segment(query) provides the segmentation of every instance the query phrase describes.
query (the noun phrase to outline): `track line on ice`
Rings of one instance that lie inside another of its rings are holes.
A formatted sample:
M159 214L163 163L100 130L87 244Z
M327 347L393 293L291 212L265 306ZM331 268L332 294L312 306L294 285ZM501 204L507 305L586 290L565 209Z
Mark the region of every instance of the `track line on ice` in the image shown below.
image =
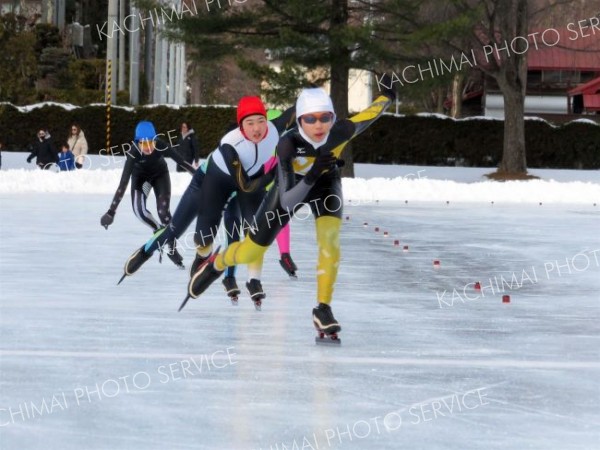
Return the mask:
M487 360L465 359L399 358L355 357L340 356L336 357L329 353L326 358L328 363L337 363L354 365L359 364L370 365L374 364L404 366L428 366L461 367L508 368L553 369L600 369L600 362L590 361L515 360L509 359ZM201 356L197 354L163 353L121 353L99 352L71 351L27 350L13 350L5 349L0 351L0 356L45 357L74 357L104 359L182 359L197 358ZM323 363L324 359L320 357L294 356L281 356L276 358L257 355L244 356L236 353L236 360L247 362L273 362L274 360L295 363ZM219 356L214 359L227 360L225 356Z

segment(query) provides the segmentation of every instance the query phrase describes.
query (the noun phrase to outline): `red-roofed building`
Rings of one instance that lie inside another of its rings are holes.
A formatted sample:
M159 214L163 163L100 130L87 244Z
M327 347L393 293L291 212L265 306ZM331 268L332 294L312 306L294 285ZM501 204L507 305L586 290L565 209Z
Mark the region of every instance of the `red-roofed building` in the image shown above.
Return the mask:
M533 115L558 114L594 114L599 112L597 90L592 93L594 87L599 88L600 80L600 19L594 17L589 20L571 23L562 29L535 30L530 32L530 46L527 54L528 64L527 94L525 101L525 113ZM503 98L494 80L486 78L485 103L486 115L503 117ZM585 93L577 91L584 86L587 86Z
M570 112L578 114L585 113L596 113L600 112L600 76L586 83L568 91Z

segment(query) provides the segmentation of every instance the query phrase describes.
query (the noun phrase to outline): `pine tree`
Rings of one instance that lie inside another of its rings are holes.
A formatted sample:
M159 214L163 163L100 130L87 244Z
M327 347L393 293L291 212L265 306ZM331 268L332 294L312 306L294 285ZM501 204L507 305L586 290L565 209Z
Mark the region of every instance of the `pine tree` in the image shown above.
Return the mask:
M266 90L270 100L274 100L278 103L292 102L301 87L330 82L330 93L338 117L343 118L348 115L348 93L349 69L354 68L371 69L381 51L381 44L374 38L372 23L366 18L364 5L346 0L255 0L242 6L234 4L183 18L172 23L168 35L173 38L186 42L198 60L205 64L230 56L235 56L240 67L262 79L269 86ZM265 61L256 61L255 54L248 49L268 50L274 60L281 62L281 70L276 70ZM347 175L352 173L351 153L346 151Z

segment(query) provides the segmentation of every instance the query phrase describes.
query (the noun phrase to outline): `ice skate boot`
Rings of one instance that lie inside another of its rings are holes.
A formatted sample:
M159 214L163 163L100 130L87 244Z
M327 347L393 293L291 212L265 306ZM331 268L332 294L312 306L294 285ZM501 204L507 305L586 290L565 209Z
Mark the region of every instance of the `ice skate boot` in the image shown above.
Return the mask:
M134 274L147 260L151 258L152 253L148 252L145 252L145 245L135 251L128 259L125 264L124 268L124 272L121 278L117 284L119 284L123 281L126 276L130 276Z
M297 279L296 270L297 272L297 267L291 257L289 253L282 253L281 255L281 259L279 260L280 264L283 269L290 277L290 278Z
M263 291L262 285L259 279L252 279L245 284L249 292L251 298L257 311L261 311L262 301L267 296Z
M153 235L146 243L132 254L128 259L125 264L124 273L118 283L119 285L126 276L130 276L134 274L145 262L151 258L153 251L148 251L147 249L151 248L155 242L162 234L167 228L159 228Z
M341 340L339 339L338 334L341 330L341 327L334 317L330 305L323 303L319 303L317 307L313 309L313 323L317 331L318 335L315 339L316 344L332 344L337 345L341 344Z
M219 247L217 250L208 257L205 260L191 278L188 285L188 294L182 303L178 311L181 311L189 299L190 298L196 298L202 294L211 284L221 276L224 271L217 270L214 266L214 261L219 253Z
M241 292L237 285L235 277L231 276L226 276L222 281L224 287L227 294L231 300L232 305L237 306L238 304L238 297Z
M195 259L194 260L191 265L190 270L190 277L191 277L197 272L200 267L208 258L209 257L204 257L196 253Z

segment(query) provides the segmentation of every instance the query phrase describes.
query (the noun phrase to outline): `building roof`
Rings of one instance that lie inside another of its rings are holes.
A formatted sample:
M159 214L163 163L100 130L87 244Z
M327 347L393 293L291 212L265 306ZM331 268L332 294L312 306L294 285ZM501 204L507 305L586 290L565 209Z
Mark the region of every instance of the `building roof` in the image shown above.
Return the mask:
M571 96L581 94L595 94L600 92L600 77L593 79L586 83L578 86L568 91L568 95Z
M528 53L528 70L568 70L591 71L600 71L600 32L595 28L580 29L576 25L568 28L541 30L534 30L529 33L539 33L533 37L530 37L530 47ZM547 44L558 44L551 46L545 45L542 39L542 33ZM537 49L534 45L537 41Z
M584 109L588 111L600 111L600 94L585 94L584 93L583 98Z

